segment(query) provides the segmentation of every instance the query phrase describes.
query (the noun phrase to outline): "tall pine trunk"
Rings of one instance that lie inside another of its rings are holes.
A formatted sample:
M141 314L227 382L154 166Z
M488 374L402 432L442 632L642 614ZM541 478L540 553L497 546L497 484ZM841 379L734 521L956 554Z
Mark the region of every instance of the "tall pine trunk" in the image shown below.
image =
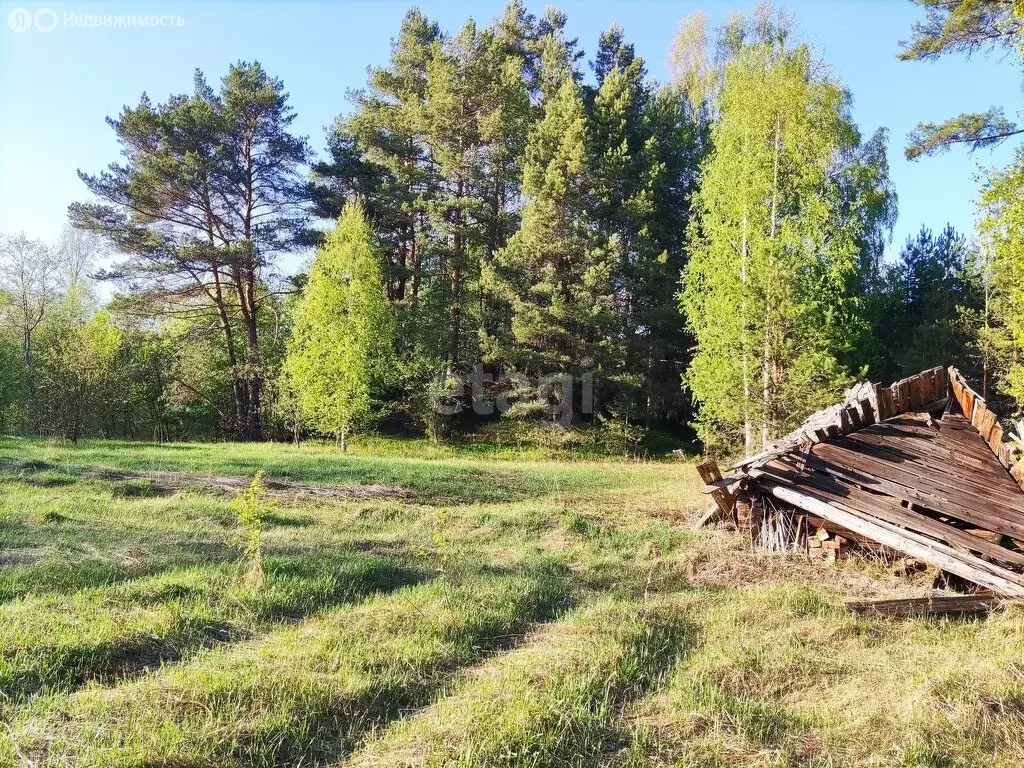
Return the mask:
M464 223L464 214L460 204L464 193L464 182L460 179L457 185L457 194L460 202L455 211L455 227L451 284L450 329L450 340L448 354L448 370L450 374L458 367L461 329L461 304L463 285L463 264L465 244L463 227Z

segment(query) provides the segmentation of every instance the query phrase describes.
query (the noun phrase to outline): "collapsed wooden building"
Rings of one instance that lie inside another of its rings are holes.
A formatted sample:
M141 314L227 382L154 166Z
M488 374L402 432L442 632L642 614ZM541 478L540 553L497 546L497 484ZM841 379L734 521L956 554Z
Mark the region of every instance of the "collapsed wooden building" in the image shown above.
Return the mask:
M723 478L714 462L704 462L697 467L719 511L758 542L776 548L800 548L809 556L837 557L856 552L877 552L914 558L1005 598L1024 599L1024 462L1020 445L1006 441L996 415L955 369L934 368L885 387L864 382L849 390L843 402L810 416L802 426L757 455L744 458Z

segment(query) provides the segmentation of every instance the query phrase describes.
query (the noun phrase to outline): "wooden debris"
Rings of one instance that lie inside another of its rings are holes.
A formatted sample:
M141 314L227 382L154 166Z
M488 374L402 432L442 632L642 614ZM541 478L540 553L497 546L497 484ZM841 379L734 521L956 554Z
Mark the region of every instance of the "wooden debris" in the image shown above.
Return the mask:
M721 512L716 503L712 503L707 507L698 519L694 526L696 528L701 528L720 518Z
M995 610L1001 609L1017 602L995 596L987 595L960 595L904 599L847 602L845 606L848 611L856 615L865 616L883 616L905 618L930 615L966 615L970 616L983 615Z
M707 460L698 464L696 469L706 484L704 492L710 493L718 508L721 513L723 519L731 519L734 502L734 498L728 487L728 483L722 485L723 478L716 462L712 460Z
M1010 597L1024 598L1024 577L981 559L969 553L961 552L947 545L835 503L827 503L809 494L800 492L781 485L771 485L771 491L774 496L799 508L824 517L887 546L929 563L941 569L960 576L974 583Z
M882 552L889 557L907 556L1005 597L1024 598L1024 458L1020 447L1006 442L997 416L954 368L937 367L886 386L862 383L845 392L844 401L810 416L803 425L757 454L737 463L727 479L701 471L708 493L726 493L743 480L745 502L736 506L739 527L758 541L761 518L776 531L794 530L799 540L795 545L809 557L835 558L856 551ZM790 514L790 523L765 514Z

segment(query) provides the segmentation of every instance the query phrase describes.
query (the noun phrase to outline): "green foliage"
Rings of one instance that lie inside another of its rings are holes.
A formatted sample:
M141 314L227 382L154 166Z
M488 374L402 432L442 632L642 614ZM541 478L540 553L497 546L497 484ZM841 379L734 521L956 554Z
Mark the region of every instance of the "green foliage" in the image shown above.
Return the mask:
M371 69L366 88L353 94L354 108L329 134L330 160L315 167L314 194L321 215L336 217L344 200L361 195L386 257L389 293L400 330L395 351L408 364L396 397L404 410L420 412L420 394L439 373L460 373L484 359L496 374L529 368L539 372L566 372L591 359L610 376L628 372L650 380L645 418L680 420L679 372L685 364L689 342L673 295L685 258L684 235L701 149L702 131L673 90L656 91L620 28L604 33L596 54L597 87L582 86L577 43L564 37L565 15L553 10L537 18L515 1L487 28L471 22L450 36L416 10L406 15L386 67Z
M910 0L925 9L925 21L914 22L911 41L902 43L904 50L899 54L902 60L923 60L934 59L948 52L962 53L969 56L980 51L1003 47L1012 53L1019 53L1024 13L1018 2L985 2L977 0Z
M938 124L929 122L920 124L908 134L906 156L911 161L926 155L933 156L949 150L956 145L967 145L970 150L974 150L994 146L1021 132L1016 125L1006 118L1002 108L994 107L983 113L965 113Z
M620 395L609 407L605 413L599 415L599 420L603 427L605 443L612 451L626 457L640 456L646 431L642 421L644 411L627 395Z
M1006 169L992 174L986 183L979 202L980 221L979 228L990 256L985 273L990 279L986 305L989 310L982 325L982 349L989 351L989 360L994 358L998 391L1016 400L1016 410L1018 414L1024 401L1024 366L1021 362L1021 351L1024 347L1024 153L1018 152L1015 161Z
M19 346L7 333L0 333L0 430L12 430L22 422L21 410L24 405L25 379L25 369Z
M276 504L268 499L264 481L265 476L263 472L257 472L253 477L247 489L239 494L231 503L238 524L242 530L241 536L244 556L247 564L246 582L248 586L255 588L264 587L266 576L263 554L263 530L266 519L276 511Z
M983 310L983 298L970 271L970 255L966 239L949 226L937 236L925 229L907 241L899 261L886 269L884 282L883 315L877 333L889 356L881 375L881 380L892 381L937 365L955 365L973 381L981 379L971 355L971 333L965 319Z
M612 306L613 280L620 256L618 240L594 238L587 202L587 122L580 87L571 79L566 80L544 100L544 115L531 134L527 147L524 174L524 191L527 197L520 228L498 255L486 279L491 290L508 304L510 315L508 336L492 339L491 356L534 374L562 372L587 365L587 358L602 365L615 358Z
M296 309L294 331L285 365L288 380L307 424L319 432L335 435L344 451L348 434L363 426L372 414L372 397L394 368L393 350L395 330L394 317L387 300L382 261L374 245L372 233L362 204L357 201L347 204L336 226L316 255L304 293Z
M970 373L1006 379L1014 332L996 310L1012 304L996 287L993 248L969 255L953 284L941 279L928 299L895 296L906 282L881 263L896 212L883 129L863 140L849 117L850 96L795 39L789 15L762 4L747 18L733 15L710 45L706 18L696 15L682 24L671 51L671 81L658 86L621 28L614 24L596 40L589 79L580 71L584 52L566 34L567 16L553 9L539 17L515 0L489 25L470 20L450 33L415 9L406 14L385 65L369 69L366 87L349 95L353 106L327 131L328 155L302 180L310 147L290 131L295 116L282 83L253 62L232 64L219 86L197 74L193 90L156 103L145 97L110 121L126 157L107 172L83 178L97 202L71 206L75 231L56 250L23 238L21 262L37 271L4 270L0 356L0 409L16 431L62 436L199 437L331 434L344 446L352 430L423 431L437 441L484 428L469 391L452 381L482 363L486 376L512 383L485 388L484 402L513 400L512 418L485 425L515 435L535 422L548 440L571 443L576 437L556 434L550 410L535 397L537 379L593 374L596 414L571 426L593 426L616 451L639 452L638 434L679 432L697 406L700 434L712 450L765 442L832 398L854 374L886 378L935 356L954 357ZM1017 8L921 0L929 21L917 28L906 59L1019 45ZM95 264L96 232L121 255L104 275L124 290L102 308L90 286L88 265ZM321 246L309 280L276 276L279 254L305 244ZM936 137L945 142L1014 129L993 113ZM307 201L318 216L337 220L362 207L349 236L308 229ZM916 341L898 343L889 320L895 315ZM258 165L271 174L246 192L244 181ZM349 283L346 260L374 273ZM551 400L581 397L580 386Z
M815 72L808 47L769 42L738 46L723 70L717 122L712 127L712 151L704 167L695 201L697 219L690 227L691 260L684 276L682 304L697 345L685 380L699 405L697 430L708 447L720 449L742 445L752 451L757 431L762 445L792 427L808 413L831 402L851 379L837 358L851 343L851 329L844 320L855 313L856 295L851 295L869 225L878 226L877 217L843 214L845 206L867 207L864 195L852 196L834 182L833 169L858 148L859 138L848 114L848 98L839 84ZM751 34L757 39L757 19Z
M124 258L107 275L119 279L151 318L189 318L206 311L214 316L224 355L222 366L225 394L234 399L231 429L243 438L258 439L262 436L263 395L267 358L261 330L274 299L265 282L279 254L296 246L308 219L304 207L309 192L298 176L311 153L306 141L289 133L294 116L281 80L271 77L258 63L239 62L231 66L216 92L197 70L192 94L172 95L165 103L154 105L147 96L109 121L123 150L125 162L97 175L79 174L98 202L76 203L68 209L73 225L102 234Z

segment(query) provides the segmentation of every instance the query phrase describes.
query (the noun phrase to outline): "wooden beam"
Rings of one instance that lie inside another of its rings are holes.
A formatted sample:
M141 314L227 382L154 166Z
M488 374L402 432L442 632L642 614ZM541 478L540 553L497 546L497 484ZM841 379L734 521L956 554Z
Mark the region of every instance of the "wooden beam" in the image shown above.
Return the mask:
M721 489L728 489L732 486L738 484L741 478L729 477L706 484L701 490L701 494L710 494Z
M884 545L926 562L1007 597L1024 598L1024 580L1019 575L967 553L959 551L944 544L878 519L832 503L827 503L819 498L783 485L766 483L763 478L758 482L767 485L775 497Z
M727 487L720 487L716 485L723 480L720 470L715 461L709 459L696 465L696 470L704 481L706 486L717 486L710 493L724 519L731 519L734 502L734 497Z
M883 616L903 618L928 615L982 615L1005 607L1016 602L995 596L987 595L958 595L903 599L846 602L845 606L846 610L859 616Z

